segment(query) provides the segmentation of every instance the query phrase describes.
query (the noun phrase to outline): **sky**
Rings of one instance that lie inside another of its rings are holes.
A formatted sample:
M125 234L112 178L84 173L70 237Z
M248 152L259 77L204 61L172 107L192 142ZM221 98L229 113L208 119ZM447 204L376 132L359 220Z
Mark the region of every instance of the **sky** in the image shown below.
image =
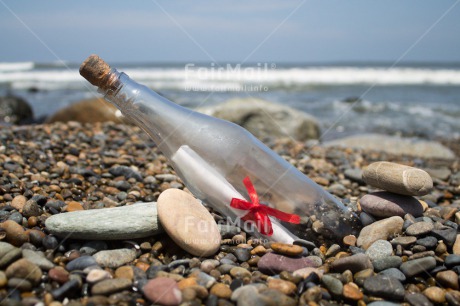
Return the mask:
M0 0L0 62L36 61L41 62L69 61L78 63L94 52L110 62L225 62L250 63L267 61L292 63L337 62L413 62L460 62L460 0L373 0L301 1L297 0L275 1L270 0L238 1L173 1L151 0L72 1Z

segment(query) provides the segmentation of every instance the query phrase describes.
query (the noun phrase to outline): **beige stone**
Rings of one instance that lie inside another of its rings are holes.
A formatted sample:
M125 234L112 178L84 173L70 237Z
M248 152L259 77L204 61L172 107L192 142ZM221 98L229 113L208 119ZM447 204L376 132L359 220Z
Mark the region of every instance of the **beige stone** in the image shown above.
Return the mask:
M170 237L182 248L193 255L206 257L215 254L218 250L220 246L221 238L220 232L214 219L204 206L196 199L188 193L178 189L168 189L160 194L157 203L158 215L160 222Z
M295 284L291 282L285 280L279 279L270 278L268 281L268 286L270 289L274 289L279 291L287 295L294 293L297 288Z
M460 255L460 234L458 234L452 248L453 252L453 254Z
M399 194L414 196L420 196L425 195L430 192L433 187L433 182L431 177L426 171L412 167L390 162L375 162L366 167L363 172L363 180L368 184L378 188Z
M374 242L378 240L387 240L397 235L402 233L402 231L404 220L398 216L387 218L373 223L367 226L362 229L357 240L357 246L366 249Z

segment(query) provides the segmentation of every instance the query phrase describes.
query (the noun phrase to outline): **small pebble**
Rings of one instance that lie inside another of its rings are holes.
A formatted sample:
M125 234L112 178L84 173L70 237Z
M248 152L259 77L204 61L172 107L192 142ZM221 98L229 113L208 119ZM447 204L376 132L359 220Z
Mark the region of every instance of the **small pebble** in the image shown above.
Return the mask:
M339 272L343 272L349 270L354 273L367 269L372 269L373 267L372 263L368 255L362 254L351 255L353 256L344 257L340 258L334 261L331 266L333 270Z
M365 253L369 258L372 261L390 256L393 254L393 248L391 244L391 243L386 240L377 240L369 246Z
M432 302L436 304L441 304L445 302L446 301L445 294L445 290L442 289L438 287L429 287L423 291L423 294Z
M426 272L431 270L436 267L436 262L435 258L431 257L424 257L422 258L416 259L401 263L400 269L405 275L405 276L409 278L419 274L423 272Z
M271 247L273 251L282 255L291 256L298 256L302 254L303 252L303 248L297 245L293 245L281 243L271 243Z
M228 299L231 297L232 293L232 291L229 286L222 283L215 283L210 290L210 294L212 294L220 298L224 299Z
M100 251L93 255L93 257L99 266L103 267L116 268L131 262L135 260L137 256L135 249L130 249L124 248L126 249L119 249Z
M290 295L294 293L297 288L297 286L293 283L285 280L279 279L274 279L272 278L268 280L268 286L270 289L274 289L279 291L283 293L283 294Z
M108 295L125 290L130 289L133 283L129 280L124 278L119 278L117 279L105 279L93 285L91 289L91 293L94 295Z

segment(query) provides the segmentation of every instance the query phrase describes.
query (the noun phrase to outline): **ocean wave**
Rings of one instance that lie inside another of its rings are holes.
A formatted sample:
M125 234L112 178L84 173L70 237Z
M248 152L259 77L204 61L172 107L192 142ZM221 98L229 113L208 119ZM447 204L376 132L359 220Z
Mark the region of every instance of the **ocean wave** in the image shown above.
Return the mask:
M225 69L221 71L214 69L189 69L177 68L127 68L126 72L132 79L158 89L170 89L183 90L187 88L199 88L203 90L234 90L241 89L249 85L263 85L272 90L281 89L307 89L312 86L329 86L356 85L379 86L417 85L456 86L460 85L460 69L453 69L441 68L437 69L423 68L395 68L387 69L379 67L317 67L295 68L265 69L234 69ZM82 88L86 85L76 69L59 68L51 69L36 68L33 62L25 62L23 63L0 63L0 83L9 84L11 88L19 89L33 87L40 89L54 90L61 88Z
M34 62L0 62L0 73L5 72L19 71L32 70L35 66Z

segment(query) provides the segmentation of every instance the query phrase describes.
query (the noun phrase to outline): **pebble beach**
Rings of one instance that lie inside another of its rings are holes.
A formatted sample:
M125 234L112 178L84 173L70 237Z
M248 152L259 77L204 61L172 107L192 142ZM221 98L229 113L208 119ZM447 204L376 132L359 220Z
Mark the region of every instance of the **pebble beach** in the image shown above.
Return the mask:
M0 129L0 240L0 305L300 305L460 305L460 159L424 158L369 150L323 146L281 138L270 141L269 146L356 213L363 225L359 233L331 241L296 241L292 244L270 242L255 238L234 225L225 223L225 217L206 206L201 218L212 224L208 237L211 242L188 249L185 237L173 231L174 225L163 223L168 211L160 205L174 205L176 197L192 197L167 160L141 130L133 126L111 123L87 123L70 122L4 127ZM140 221L131 231L109 218L98 217L97 210L108 209L115 215L116 210L145 205L143 214L135 217ZM89 210L69 233L50 220ZM85 226L85 218L91 218L94 229L91 233ZM154 217L151 223L142 221L157 214L156 201L161 224ZM177 207L174 215L186 214L188 210ZM458 153L458 145L453 143L451 149ZM400 174L411 170L409 177ZM142 237L134 235L142 229Z

